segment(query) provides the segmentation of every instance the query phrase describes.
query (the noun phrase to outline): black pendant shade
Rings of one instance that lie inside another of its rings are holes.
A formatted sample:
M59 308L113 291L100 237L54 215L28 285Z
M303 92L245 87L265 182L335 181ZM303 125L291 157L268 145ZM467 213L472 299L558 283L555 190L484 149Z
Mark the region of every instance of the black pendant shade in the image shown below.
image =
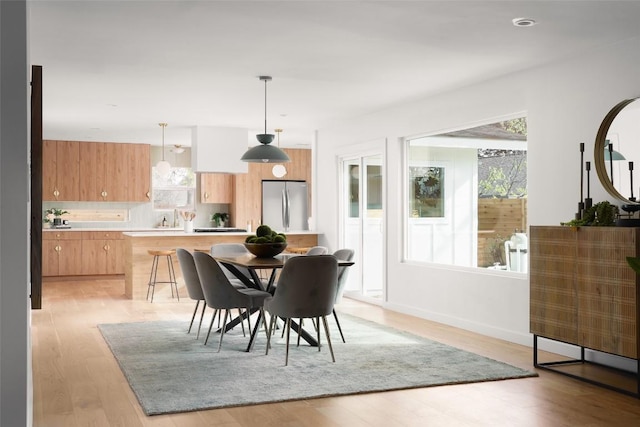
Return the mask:
M286 153L277 147L269 145L274 139L275 135L267 133L267 82L271 80L271 76L260 76L259 79L265 82L265 133L256 135L257 140L262 144L251 148L241 157L241 160L246 162L267 163L277 163L290 162L290 159Z

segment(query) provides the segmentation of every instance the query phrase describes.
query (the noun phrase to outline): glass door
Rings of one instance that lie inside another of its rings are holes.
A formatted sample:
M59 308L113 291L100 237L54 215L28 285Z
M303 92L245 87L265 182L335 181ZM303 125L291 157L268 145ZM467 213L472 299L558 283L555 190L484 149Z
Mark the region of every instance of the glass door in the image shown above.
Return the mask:
M384 297L384 231L383 176L382 153L372 154L342 159L342 198L341 233L342 247L355 248L355 265L350 268L345 293L352 297L368 300L372 302L381 302Z

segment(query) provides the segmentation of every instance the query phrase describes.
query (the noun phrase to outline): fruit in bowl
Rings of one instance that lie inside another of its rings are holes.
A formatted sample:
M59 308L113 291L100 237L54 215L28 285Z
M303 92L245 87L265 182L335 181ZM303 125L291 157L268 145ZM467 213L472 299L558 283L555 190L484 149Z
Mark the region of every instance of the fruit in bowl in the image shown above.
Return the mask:
M254 256L261 258L268 258L280 254L287 246L286 235L282 233L278 233L268 226L263 224L258 227L255 235L248 236L245 241L245 246Z

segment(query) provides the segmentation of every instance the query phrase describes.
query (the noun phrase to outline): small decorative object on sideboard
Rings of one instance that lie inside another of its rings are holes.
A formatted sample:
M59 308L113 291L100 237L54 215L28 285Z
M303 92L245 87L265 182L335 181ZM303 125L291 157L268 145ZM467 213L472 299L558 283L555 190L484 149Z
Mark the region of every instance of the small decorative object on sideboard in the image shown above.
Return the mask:
M564 226L572 226L576 227L581 226L615 226L619 213L619 209L617 205L613 205L607 201L596 203L596 204L585 210L580 219L574 219L570 221L560 223Z
M286 235L282 233L278 233L268 226L263 224L256 229L256 234L247 237L245 241L245 247L258 258L268 258L280 254L287 246Z
M214 222L215 227L223 227L228 219L229 219L229 215L227 213L221 212L215 212L211 217L211 221Z

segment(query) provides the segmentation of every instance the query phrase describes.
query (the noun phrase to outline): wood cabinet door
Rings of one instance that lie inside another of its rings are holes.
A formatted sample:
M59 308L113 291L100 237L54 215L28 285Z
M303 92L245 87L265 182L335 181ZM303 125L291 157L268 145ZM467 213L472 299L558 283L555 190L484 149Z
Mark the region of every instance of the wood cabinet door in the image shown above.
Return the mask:
M80 166L80 201L97 201L101 200L98 176L98 169L104 170L103 166L98 167L98 149L100 143L82 142L79 147L80 155L82 159Z
M151 192L151 180L150 145L146 144L126 144L125 151L125 156L128 167L128 193L127 200L134 202L149 202L151 199L150 190Z
M234 177L232 174L219 173L202 173L200 177L201 184L200 199L201 203L233 203Z
M105 201L128 201L128 165L130 159L127 157L128 151L125 146L129 144L113 143L105 143L106 148L104 151L105 156L103 160L106 167L104 179L105 183L103 197Z
M42 239L42 276L59 276L59 254L57 249L58 245L58 240L46 240Z
M47 140L43 140L42 165L43 186L42 191L42 195L43 201L53 201L57 200L56 196L57 192L57 146L56 141Z
M82 274L82 259L81 255L82 251L82 240L78 239L76 240L62 240L58 241L59 251L59 276L78 275Z
M82 263L81 274L86 275L94 275L107 274L106 249L107 245L106 241L99 239L94 240L82 240Z
M107 243L106 258L106 274L124 274L124 240L110 240L105 243Z
M71 201L75 201L79 200L79 183L80 171L79 143L74 141L57 141L56 146L56 176L57 186L59 193L57 200Z
M79 200L80 155L78 142L70 141L52 141L44 140L43 145L43 200L48 201L75 201Z

